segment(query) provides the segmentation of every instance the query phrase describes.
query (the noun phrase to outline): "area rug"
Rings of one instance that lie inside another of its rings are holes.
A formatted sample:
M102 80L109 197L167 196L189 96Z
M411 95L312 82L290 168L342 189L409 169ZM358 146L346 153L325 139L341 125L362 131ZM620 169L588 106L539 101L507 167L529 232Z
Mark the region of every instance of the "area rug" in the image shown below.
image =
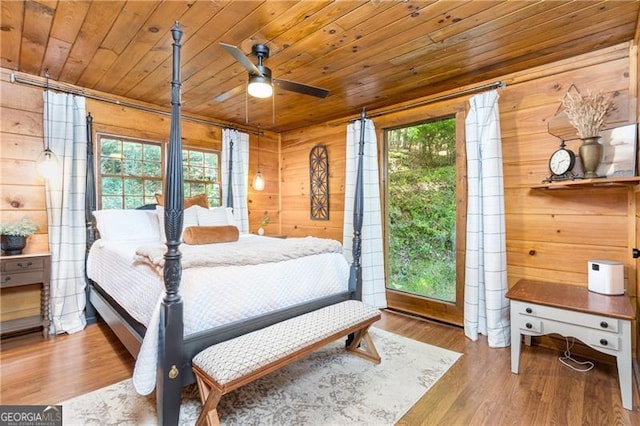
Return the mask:
M337 341L288 366L223 396L218 406L222 425L391 425L397 422L439 378L454 364L461 354L423 343L372 327L370 332L382 359L379 366L344 351L344 340ZM157 425L155 397L137 395L129 379L63 402L63 425ZM193 425L201 407L194 384L184 389L180 417L180 425Z

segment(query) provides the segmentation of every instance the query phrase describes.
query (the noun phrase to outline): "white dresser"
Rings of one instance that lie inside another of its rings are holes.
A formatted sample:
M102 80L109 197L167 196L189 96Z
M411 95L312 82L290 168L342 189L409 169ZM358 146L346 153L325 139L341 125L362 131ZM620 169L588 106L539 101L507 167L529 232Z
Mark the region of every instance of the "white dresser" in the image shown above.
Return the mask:
M629 299L626 295L610 296L590 292L586 287L528 280L520 280L505 296L510 299L511 331L511 371L518 374L521 348L521 335L534 336L556 333L568 337L574 337L596 350L616 357L618 370L623 408L632 410L632 356L631 323L636 317Z

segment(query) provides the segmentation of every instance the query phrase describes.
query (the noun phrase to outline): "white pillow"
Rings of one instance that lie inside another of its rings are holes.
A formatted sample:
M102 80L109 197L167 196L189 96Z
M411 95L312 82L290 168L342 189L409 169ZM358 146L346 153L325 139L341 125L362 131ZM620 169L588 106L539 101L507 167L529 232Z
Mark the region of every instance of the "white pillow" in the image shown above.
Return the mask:
M93 214L96 220L96 224L102 240L111 242L124 241L160 241L161 236L155 211L145 210L121 209L94 210Z
M183 211L183 226L180 241L183 241L183 235L185 227L194 226L198 226L197 210L203 208L196 205L188 208ZM161 240L166 243L166 236L164 224L165 215L164 214L164 207L157 204L156 209L157 217L161 235Z
M217 226L232 225L237 226L234 218L232 208L228 207L213 207L208 209L198 206L197 217L199 226Z

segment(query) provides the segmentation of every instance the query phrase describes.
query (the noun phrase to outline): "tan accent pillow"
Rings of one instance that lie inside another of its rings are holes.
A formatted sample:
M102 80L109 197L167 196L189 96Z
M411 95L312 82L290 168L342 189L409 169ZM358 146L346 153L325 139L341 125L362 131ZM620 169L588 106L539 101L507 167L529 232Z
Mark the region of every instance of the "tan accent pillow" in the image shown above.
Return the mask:
M184 199L184 204L183 208L185 209L190 207L196 205L206 208L210 208L209 207L208 199L206 194L200 194L193 197L188 197ZM164 196L161 194L155 194L156 201L158 205L164 206Z
M239 239L239 231L237 227L232 225L226 225L222 226L190 226L185 229L183 235L183 239L186 244L193 245L210 244L215 243L234 242Z

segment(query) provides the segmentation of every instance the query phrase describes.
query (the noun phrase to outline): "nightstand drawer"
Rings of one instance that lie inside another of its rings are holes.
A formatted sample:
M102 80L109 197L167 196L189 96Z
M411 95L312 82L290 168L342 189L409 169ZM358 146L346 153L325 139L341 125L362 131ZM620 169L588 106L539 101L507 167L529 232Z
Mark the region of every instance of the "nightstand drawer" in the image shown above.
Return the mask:
M585 343L586 343L592 346L597 346L602 348L606 348L618 351L620 347L620 340L618 336L612 336L606 333L591 333Z
M38 270L42 270L44 267L44 257L31 257L33 258L21 259L10 259L2 261L2 272L16 272Z
M0 282L3 288L7 287L11 287L20 285L41 283L44 279L42 271L32 271L34 272L10 273L3 273Z
M523 315L546 319L552 319L556 321L564 322L569 324L582 326L598 330L616 333L619 331L619 320L612 318L603 316L556 308L531 303L521 302L514 302L511 306L516 309L518 314Z
M519 318L519 328L524 331L533 332L537 333L544 334L543 327L543 321L536 318L523 316L521 315Z

